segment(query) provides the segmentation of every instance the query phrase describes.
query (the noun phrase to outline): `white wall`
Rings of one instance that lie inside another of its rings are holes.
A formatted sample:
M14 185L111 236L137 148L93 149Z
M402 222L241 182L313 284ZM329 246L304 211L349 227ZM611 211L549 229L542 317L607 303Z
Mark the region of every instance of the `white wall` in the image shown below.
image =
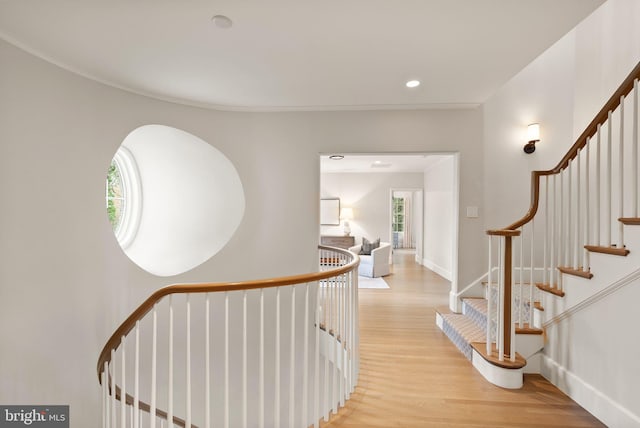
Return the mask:
M482 131L480 110L271 113L238 113L206 110L154 100L89 81L38 59L0 41L0 191L3 196L0 217L0 403L70 403L74 426L94 426L100 413L99 392L95 367L99 352L111 333L153 290L173 282L242 280L307 272L317 269L320 176L318 154L330 152L461 152L461 205L481 205L483 180L482 145L478 141ZM163 124L182 129L212 144L234 163L244 187L246 203L244 220L229 244L211 259L187 273L166 279L145 273L124 255L111 232L104 206L104 181L110 159L131 130L146 124ZM477 277L484 266L477 257L484 247L483 226L461 219L461 282Z
M424 172L424 247L423 264L430 269L449 280L452 280L453 269L454 227L454 185L455 181L454 172L454 164L455 160L453 156L447 156Z
M484 135L485 201L487 226L491 228L504 227L524 215L529 205L530 171L536 169L549 169L555 166L633 67L640 61L640 2L633 0L609 0L578 26L513 78L484 104ZM596 317L599 328L606 332L601 336L592 333L594 326L582 317L570 322L571 329L554 329L544 351L547 358L545 374L605 422L615 427L619 405L640 416L640 401L628 398L640 396L640 383L627 379L632 390L622 397L615 393L620 387L618 382L625 370L624 365L615 365L615 375L607 377L593 377L593 373L599 371L603 362L593 350L606 346L636 355L640 352L640 343L627 340L634 333L631 325L620 326L610 314L625 306L625 294L620 293L610 297L605 306L601 306ZM526 124L539 121L541 128L541 141L533 155L525 155L522 150L525 140ZM569 389L561 377L576 379ZM582 400L585 395L606 397L598 400ZM580 355L579 359L558 358L559 355ZM586 391L583 385L589 385L592 390Z
M339 197L341 201L341 207L351 207L354 212L354 219L350 221L351 233L354 237L356 244L362 243L362 236L372 241L379 238L385 242L390 242L391 236L391 190L401 188L422 188L423 180L423 173L322 173L321 178L321 198ZM343 225L339 226L321 226L321 235L343 235Z

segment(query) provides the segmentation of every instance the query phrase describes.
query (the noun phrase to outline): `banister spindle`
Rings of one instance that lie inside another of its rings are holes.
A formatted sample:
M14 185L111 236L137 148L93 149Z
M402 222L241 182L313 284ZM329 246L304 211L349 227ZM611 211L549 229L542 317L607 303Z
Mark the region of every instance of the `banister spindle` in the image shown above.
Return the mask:
M290 350L289 395L289 427L294 428L295 424L295 358L295 306L296 285L292 286L291 299L290 340L291 341Z
M581 210L581 162L582 156L581 154L582 150L578 150L576 158L576 217L574 227L574 242L573 261L572 265L574 270L578 270L579 264L578 260L581 254L580 249L580 240Z
M314 330L315 334L314 376L314 428L319 428L320 410L320 379L319 375L320 351L320 338L321 304L320 306L321 301L320 296L322 288L320 282L317 286L316 297L315 324ZM264 428L263 426L259 428Z
M619 162L618 169L619 190L618 205L618 218L624 218L624 200L625 196L624 191L624 96L620 96L620 122L619 149L618 158ZM624 224L618 220L618 248L625 248L624 233Z
M585 211L584 220L583 243L585 246L590 244L589 236L590 238L590 213L591 209L590 198L590 150L591 142L590 137L587 137L585 148ZM583 271L589 271L590 269L589 251L583 246Z
M542 265L543 269L542 284L547 284L547 273L548 265L547 261L548 251L548 246L550 231L551 229L549 215L549 175L544 175L545 184L544 191L545 195L544 210L544 221L545 229L543 235L543 263ZM534 285L533 281L531 281L531 288L533 289ZM532 272L533 270L533 262L532 264ZM532 258L533 256L533 250L532 252Z
M190 294L186 294L186 299L186 372L186 401L185 405L186 413L186 427L191 427L191 405L192 401L191 392L191 313Z
M121 337L121 372L122 382L120 399L121 403L121 427L127 427L126 413L127 415L126 408L126 360L125 337L123 334Z
M595 227L595 246L602 246L601 233L602 226L601 223L601 207L602 203L601 194L601 150L601 124L597 124L597 134L596 143L597 147L596 156L596 162L595 166L596 172L595 206L595 215L594 219Z
M275 387L274 394L274 427L280 427L281 414L280 403L280 369L281 365L280 348L280 331L281 325L280 319L281 315L280 304L280 291L281 287L277 287L276 292L276 317L275 340Z
M302 402L302 416L303 426L308 426L308 372L309 366L308 362L309 356L309 293L309 284L306 282L304 293L304 313L303 350L303 379Z
M111 354L110 362L111 368L111 381L110 385L111 395L110 401L111 411L111 424L110 428L116 428L117 424L116 401L116 372L117 374L116 365L116 360L115 349L111 349Z
M205 304L205 428L211 428L211 372L210 333L210 297L209 293L206 293Z
M498 252L499 256L498 260L499 266L499 276L497 294L497 328L496 343L498 351L498 357L499 361L503 361L504 357L504 349L505 345L504 340L504 321L505 317L504 294L504 278L505 270L504 245L505 237L499 237L499 247Z
M555 280L555 274L556 270L555 267L556 259L557 237L556 231L557 223L556 221L557 217L557 181L556 179L557 175L552 175L552 192L550 200L551 200L550 219L551 223L550 232L550 246L549 269L549 286L554 288Z
M567 211L566 218L565 241L565 247L564 245L565 252L563 266L567 267L572 266L571 250L572 248L572 225L573 219L572 215L573 197L572 175L573 175L574 164L573 160L570 160L566 170L567 170Z
M247 373L248 369L247 340L248 327L247 324L247 291L243 289L242 300L242 427L247 428L248 424L248 377Z
M530 269L529 292L529 316L528 323L531 328L533 324L533 307L534 303L533 301L534 279L534 255L535 233L535 217L531 222L531 229L530 252Z
M151 401L149 415L150 413L150 427L155 428L156 423L157 393L157 303L153 305L152 318L152 347L151 354L152 352L151 369Z
M638 79L635 78L633 88L633 111L632 156L632 215L633 218L638 218L638 144Z
M520 265L519 280L519 287L518 294L520 303L516 309L518 313L518 323L520 327L523 327L523 315L522 311L523 307L523 299L522 301L524 284L523 280L524 260L523 254L524 240L525 229L524 225L520 227L521 235L519 240L520 244L520 252L519 261Z
M134 367L134 387L133 408L134 428L139 428L140 417L139 408L139 379L140 375L139 370L140 340L140 332L139 321L136 321L135 328L135 344Z
M265 362L264 353L265 349L264 308L264 288L261 288L260 293L260 313L259 318L260 330L259 371L259 413L258 411L259 428L264 428L265 424Z
M169 297L169 340L168 363L168 405L167 418L168 424L173 425L173 398L174 392L173 388L174 376L173 364L174 338L174 322L173 301L173 297L171 294Z
M225 290L224 295L224 428L229 428L230 410L230 403L229 364L230 355L229 344L229 292Z
M491 290L492 284L492 244L493 236L489 235L488 244L488 282L486 291L487 307L487 314L486 337L486 353L490 356L492 351L491 328L492 304L492 294Z
M564 214L564 207L565 203L564 196L564 176L565 170L560 171L560 180L559 201L560 211L558 225L559 225L558 236L558 263L556 266L558 267L563 265L563 253L564 244L563 240L564 236L563 232ZM560 273L558 269L556 269L557 275L557 288L560 289L562 288L562 282Z
M612 225L612 180L612 113L609 109L607 123L607 148L606 179L606 191L605 214L605 243L607 247L612 247L612 237L611 233Z

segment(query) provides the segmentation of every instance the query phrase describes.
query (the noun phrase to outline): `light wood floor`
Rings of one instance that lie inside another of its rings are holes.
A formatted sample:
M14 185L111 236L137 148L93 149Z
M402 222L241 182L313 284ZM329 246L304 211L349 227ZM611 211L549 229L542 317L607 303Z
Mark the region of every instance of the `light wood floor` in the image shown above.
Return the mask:
M480 375L435 324L435 306L448 305L449 282L413 262L413 255L401 254L394 256L393 274L385 278L391 289L360 289L361 367L358 387L344 408L323 427L564 427L599 427L604 425L539 375L526 375L524 388L517 390L507 390L492 385Z

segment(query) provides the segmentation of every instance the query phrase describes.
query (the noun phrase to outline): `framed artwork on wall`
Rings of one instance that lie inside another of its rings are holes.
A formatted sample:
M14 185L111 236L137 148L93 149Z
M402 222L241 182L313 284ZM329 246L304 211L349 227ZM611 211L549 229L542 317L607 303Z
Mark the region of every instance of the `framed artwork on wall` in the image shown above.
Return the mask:
M321 225L329 225L336 226L340 225L340 198L328 198L326 199L321 199L320 208L320 219Z

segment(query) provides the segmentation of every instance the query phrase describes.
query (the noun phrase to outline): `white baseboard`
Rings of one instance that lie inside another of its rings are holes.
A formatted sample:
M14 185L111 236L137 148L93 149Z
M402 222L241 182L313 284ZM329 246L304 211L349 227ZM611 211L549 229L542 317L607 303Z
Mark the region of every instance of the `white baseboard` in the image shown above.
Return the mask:
M640 428L640 416L633 413L598 390L547 356L543 354L541 371L542 375L566 394L601 421L606 425L611 427Z
M444 268L429 260L425 259L422 260L422 265L438 274L439 275L450 281L452 281L452 275L451 271Z

